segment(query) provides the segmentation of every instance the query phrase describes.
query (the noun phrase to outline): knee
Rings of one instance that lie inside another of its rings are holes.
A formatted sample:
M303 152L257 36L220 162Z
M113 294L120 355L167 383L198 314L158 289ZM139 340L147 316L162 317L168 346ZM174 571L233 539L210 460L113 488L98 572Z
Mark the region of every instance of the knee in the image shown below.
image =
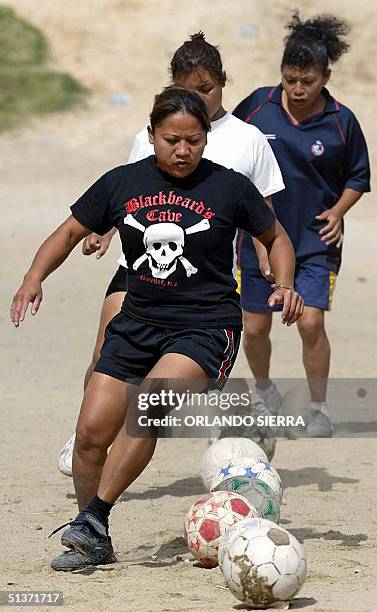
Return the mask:
M244 313L244 342L254 342L262 340L266 340L269 336L271 327L271 322L268 316L255 316L249 313Z
M311 314L306 316L304 315L299 319L298 324L298 329L301 337L303 341L311 342L316 342L325 332L324 325L324 321L323 314L321 313L319 314Z
M95 426L89 422L82 422L77 425L76 431L75 448L76 452L86 452L101 448L105 446L107 449L107 445L103 442L101 434Z

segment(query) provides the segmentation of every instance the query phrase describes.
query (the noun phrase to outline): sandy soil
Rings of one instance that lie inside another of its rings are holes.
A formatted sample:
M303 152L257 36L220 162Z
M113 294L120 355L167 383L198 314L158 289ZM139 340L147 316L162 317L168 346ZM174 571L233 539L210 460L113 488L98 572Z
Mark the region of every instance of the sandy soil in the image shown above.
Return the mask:
M224 588L220 570L205 570L175 558L185 553L181 535L184 514L193 500L203 492L197 472L200 458L205 449L205 440L162 440L150 465L113 511L112 532L120 564L67 575L52 572L48 561L59 552L58 538L46 539L52 529L76 515L72 481L56 471L58 451L72 430L82 395L82 379L92 350L103 293L114 270L118 247L115 240L107 257L98 262L74 253L60 271L45 282L45 298L39 315L15 331L8 322L9 303L38 244L67 214L67 207L100 173L125 160L134 133L144 125L153 95L167 80L167 64L172 51L192 32L202 28L211 42L219 42L231 81L225 91L226 106L231 109L252 87L277 82L283 26L292 5L286 0L275 3L176 1L66 0L62 2L43 0L8 0L8 4L45 31L51 47L51 62L57 68L69 71L94 91L86 109L34 121L0 138L2 232L1 301L1 416L2 514L0 588L4 590L63 590L66 607L77 610L210 611L242 609ZM309 570L307 581L292 607L320 611L377 611L376 528L376 499L377 454L375 439L280 440L274 462L286 485L281 523L305 541ZM375 237L377 227L373 195L367 195L349 216L343 268L337 287L334 312L327 318L332 344L332 375L340 377L376 377L375 346L377 319L374 294L377 280ZM331 90L356 112L367 136L373 165L377 152L374 95L377 91L373 58L377 20L374 1L305 1L299 3L305 15L324 10L340 13L352 23L352 51L334 71ZM302 377L299 342L295 330L286 330L274 322L273 376ZM110 95L125 90L133 97L128 106L110 105ZM244 356L240 355L233 375L248 375ZM241 37L241 27L256 25L256 38Z

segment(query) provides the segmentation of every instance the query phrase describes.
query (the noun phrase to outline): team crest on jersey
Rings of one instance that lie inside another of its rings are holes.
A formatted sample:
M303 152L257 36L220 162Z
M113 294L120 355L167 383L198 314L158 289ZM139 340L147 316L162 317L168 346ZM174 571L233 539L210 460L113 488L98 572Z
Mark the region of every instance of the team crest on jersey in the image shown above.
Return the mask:
M316 156L321 156L324 152L325 149L323 144L320 140L316 140L315 143L312 144L311 149L312 154Z

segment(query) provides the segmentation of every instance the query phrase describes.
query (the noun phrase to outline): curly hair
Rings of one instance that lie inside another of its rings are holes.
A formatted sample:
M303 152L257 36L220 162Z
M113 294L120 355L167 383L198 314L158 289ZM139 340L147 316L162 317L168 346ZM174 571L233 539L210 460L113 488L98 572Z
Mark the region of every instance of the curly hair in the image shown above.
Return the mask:
M332 15L323 14L302 22L296 10L286 27L290 33L284 38L285 46L281 66L295 66L302 70L312 65L318 65L325 71L328 67L330 62L336 62L343 54L347 52L350 46L344 38L350 31L349 25L344 21Z

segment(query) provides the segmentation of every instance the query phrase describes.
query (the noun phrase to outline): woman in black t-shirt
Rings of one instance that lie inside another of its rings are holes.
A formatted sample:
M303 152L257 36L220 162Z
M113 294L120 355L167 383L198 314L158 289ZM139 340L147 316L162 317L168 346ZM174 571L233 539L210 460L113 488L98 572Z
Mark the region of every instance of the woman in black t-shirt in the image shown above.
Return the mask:
M121 311L108 325L101 356L85 393L77 426L73 466L74 483L80 512L62 536L62 544L69 549L50 564L56 570L69 570L116 561L108 531L108 517L113 504L139 475L151 459L156 443L156 422L151 422L133 438L127 433L125 423L127 403L127 428L136 424L129 420L141 406L137 399L164 390L164 379L184 380L184 389L203 390L210 384L221 388L233 365L237 353L242 322L238 296L232 272L233 254L232 243L238 226L256 236L267 249L276 281L275 291L269 299L270 305L283 304L282 321L290 326L302 313L303 303L299 295L293 291L294 255L290 241L256 188L242 175L201 158L210 124L206 104L197 94L183 88L169 87L156 97L150 119L149 138L154 145L155 155L136 163L116 168L105 174L71 207L72 215L43 243L12 302L11 319L16 327L22 322L30 302L33 315L38 311L42 297L41 282L63 262L75 246L92 231L102 234L114 226L119 230L128 267L129 290ZM166 412L175 406L171 395ZM167 408L162 400L158 409Z

